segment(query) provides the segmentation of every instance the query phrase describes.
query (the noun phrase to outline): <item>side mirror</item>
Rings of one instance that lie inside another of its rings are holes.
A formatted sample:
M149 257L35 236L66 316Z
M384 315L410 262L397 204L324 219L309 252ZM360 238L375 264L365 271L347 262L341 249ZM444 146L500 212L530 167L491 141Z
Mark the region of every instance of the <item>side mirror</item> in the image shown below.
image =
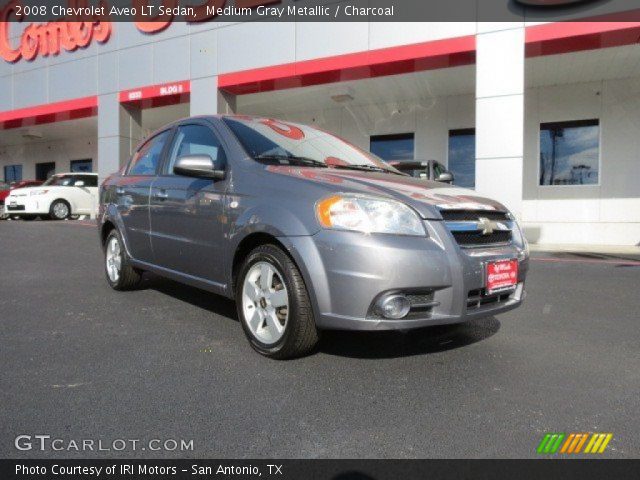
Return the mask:
M79 187L83 187L85 186L85 182L81 180L80 181L76 181L74 184L74 186Z
M188 155L180 157L176 160L173 168L173 172L178 175L201 178L219 179L223 179L225 175L225 170L216 169L214 162L210 156L205 154L199 154L197 155Z
M449 183L449 184L453 183L454 179L453 173L446 171L440 174L436 177L435 181L445 183Z

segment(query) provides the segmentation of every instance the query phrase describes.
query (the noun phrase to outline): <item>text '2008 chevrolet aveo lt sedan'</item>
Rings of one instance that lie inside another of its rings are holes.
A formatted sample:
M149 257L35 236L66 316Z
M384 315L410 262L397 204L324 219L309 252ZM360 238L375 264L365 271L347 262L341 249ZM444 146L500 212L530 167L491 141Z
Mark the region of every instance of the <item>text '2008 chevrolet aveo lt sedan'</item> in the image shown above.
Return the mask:
M386 330L405 329L460 322L509 310L521 304L529 251L518 224L505 206L468 190L406 176L376 157L331 134L303 125L243 116L212 116L184 119L158 130L138 147L128 164L105 181L100 190L99 222L107 280L117 290L136 288L144 270L235 299L242 326L254 350L273 358L289 358L305 354L315 347L320 329Z

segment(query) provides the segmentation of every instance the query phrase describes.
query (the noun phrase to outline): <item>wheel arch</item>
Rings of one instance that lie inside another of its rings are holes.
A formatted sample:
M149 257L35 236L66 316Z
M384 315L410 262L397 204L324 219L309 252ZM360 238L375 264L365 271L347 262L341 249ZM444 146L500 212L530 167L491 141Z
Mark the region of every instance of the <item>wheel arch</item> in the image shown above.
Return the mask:
M74 213L74 207L73 202L71 202L68 198L62 197L55 197L49 204L49 209L48 207L49 212L51 212L53 205L57 202L63 202L67 204L69 208L69 216L73 215Z
M236 287L237 277L243 261L248 256L250 252L259 246L269 244L273 244L281 248L284 252L290 256L289 253L283 243L275 236L269 233L262 231L257 231L249 234L240 241L235 249L231 266L231 281L230 296L234 297ZM297 264L292 257L293 262Z
M100 235L101 245L104 247L108 236L111 231L117 228L115 224L110 220L105 220L105 221L101 227L100 231Z

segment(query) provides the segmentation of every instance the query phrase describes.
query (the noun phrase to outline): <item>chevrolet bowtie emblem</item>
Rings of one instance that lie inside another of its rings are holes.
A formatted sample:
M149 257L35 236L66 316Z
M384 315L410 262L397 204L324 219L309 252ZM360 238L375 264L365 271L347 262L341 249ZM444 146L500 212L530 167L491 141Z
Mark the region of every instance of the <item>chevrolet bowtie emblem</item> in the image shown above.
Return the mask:
M482 235L489 235L493 233L494 229L498 228L497 223L492 221L485 217L479 217L477 225L478 230L481 230Z

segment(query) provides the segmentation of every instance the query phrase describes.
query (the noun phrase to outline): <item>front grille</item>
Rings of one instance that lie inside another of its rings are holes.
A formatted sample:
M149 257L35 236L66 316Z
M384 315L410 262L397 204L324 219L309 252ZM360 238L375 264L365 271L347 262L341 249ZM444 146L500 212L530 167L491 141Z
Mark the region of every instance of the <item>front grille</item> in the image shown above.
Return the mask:
M515 291L500 292L489 295L486 294L486 290L483 288L481 289L476 289L469 291L467 302L467 310L476 310L485 307L496 307L502 305L513 297Z
M510 220L508 212L476 210L455 210L440 210L441 215L445 221L478 221L479 218L483 217L493 221L506 220Z
M409 299L411 306L410 314L429 314L434 306L435 306L439 303L434 301L434 293L435 292L431 291L426 293L407 294L407 298Z
M508 212L504 211L482 210L442 209L440 213L444 220L446 226L453 236L456 242L463 248L491 246L509 244L512 239L512 230L514 226L513 220Z
M474 246L503 244L510 243L512 236L511 231L503 230L498 230L486 235L485 235L480 231L453 231L451 232L459 245L464 246Z
M25 206L23 205L13 205L15 206L8 205L7 208L7 210L12 211L23 211L25 210Z

